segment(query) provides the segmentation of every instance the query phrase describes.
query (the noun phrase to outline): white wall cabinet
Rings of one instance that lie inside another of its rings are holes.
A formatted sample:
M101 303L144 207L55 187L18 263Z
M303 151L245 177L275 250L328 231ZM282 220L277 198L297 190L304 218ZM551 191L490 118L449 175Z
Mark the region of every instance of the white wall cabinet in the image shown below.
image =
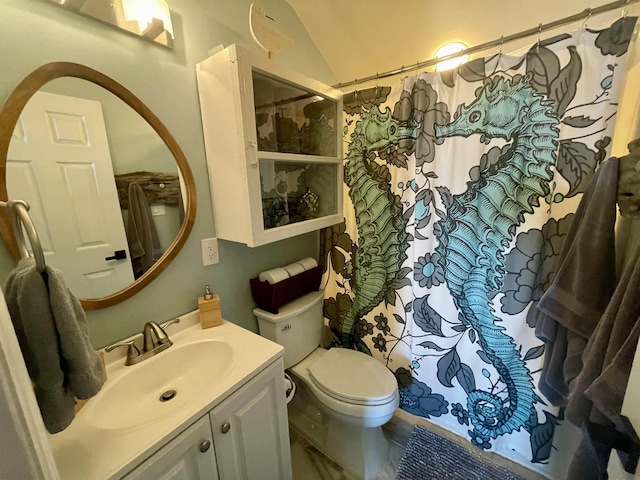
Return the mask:
M287 414L284 389L284 368L281 358L218 405L123 478L123 480L292 480Z
M267 58L232 45L203 61L196 67L206 150L217 237L254 247L322 228L342 222L342 97L340 92L322 83L278 66Z

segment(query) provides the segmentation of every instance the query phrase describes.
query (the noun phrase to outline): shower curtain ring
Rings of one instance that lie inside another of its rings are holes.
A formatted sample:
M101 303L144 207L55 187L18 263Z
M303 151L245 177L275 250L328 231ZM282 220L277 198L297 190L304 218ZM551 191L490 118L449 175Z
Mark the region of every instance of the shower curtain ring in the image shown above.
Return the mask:
M378 72L376 72L375 81L375 96L377 99L378 95L378 82L379 76Z
M540 23L538 28L536 46L536 50L539 49L540 43L540 38L542 30L542 23Z
M354 92L353 90L354 98L354 103L355 101L357 106L358 104L358 79L356 78L355 77L353 82L354 86Z
M587 24L592 14L592 10L591 8L587 8L586 10L587 16L582 25L582 30L584 30L587 28Z
M503 49L504 38L503 34L500 39L499 51L498 53L499 59L502 55Z

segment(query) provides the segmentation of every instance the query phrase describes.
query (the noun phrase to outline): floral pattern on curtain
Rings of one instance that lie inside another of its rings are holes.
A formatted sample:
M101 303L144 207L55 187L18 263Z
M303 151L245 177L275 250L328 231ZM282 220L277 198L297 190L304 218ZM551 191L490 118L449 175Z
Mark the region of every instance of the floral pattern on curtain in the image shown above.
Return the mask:
M522 56L497 55L474 60L452 71L407 77L398 88L381 87L345 95L345 222L322 232L321 247L326 270L324 312L334 336L334 345L357 349L374 356L394 372L399 384L401 408L464 436L480 449L517 452L526 462L547 463L554 449L554 432L562 416L536 388L545 347L534 335L536 305L550 282L555 262L581 196L599 164L608 158L627 50L636 18L622 18L608 28L559 35L538 43Z

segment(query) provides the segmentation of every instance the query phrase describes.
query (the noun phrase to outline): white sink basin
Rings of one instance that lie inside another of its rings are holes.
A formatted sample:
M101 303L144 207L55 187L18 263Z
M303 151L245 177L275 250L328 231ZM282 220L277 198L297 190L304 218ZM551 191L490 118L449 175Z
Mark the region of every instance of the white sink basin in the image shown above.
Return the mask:
M230 373L234 358L234 349L227 342L211 339L205 339L173 346L138 364L126 367L125 373L106 383L102 391L83 408L87 423L102 429L128 429L141 427L169 415L221 381ZM170 399L160 399L164 395Z
M230 322L212 328L202 329L199 316L197 310L181 316L181 322L168 333L174 345L153 357L133 366L125 366L124 348L106 354L108 379L101 391L80 410L69 427L62 432L49 436L60 478L66 480L118 480L198 419L202 417L267 366L283 355L282 347ZM176 397L166 402L159 401L160 394L172 389L176 390Z

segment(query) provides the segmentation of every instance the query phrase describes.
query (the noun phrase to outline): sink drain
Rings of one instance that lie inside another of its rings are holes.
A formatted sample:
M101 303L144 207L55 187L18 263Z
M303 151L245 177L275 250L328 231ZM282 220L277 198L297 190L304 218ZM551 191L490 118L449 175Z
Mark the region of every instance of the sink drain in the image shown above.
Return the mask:
M168 390L160 395L159 400L162 402L166 402L172 399L177 395L177 391L175 390Z

